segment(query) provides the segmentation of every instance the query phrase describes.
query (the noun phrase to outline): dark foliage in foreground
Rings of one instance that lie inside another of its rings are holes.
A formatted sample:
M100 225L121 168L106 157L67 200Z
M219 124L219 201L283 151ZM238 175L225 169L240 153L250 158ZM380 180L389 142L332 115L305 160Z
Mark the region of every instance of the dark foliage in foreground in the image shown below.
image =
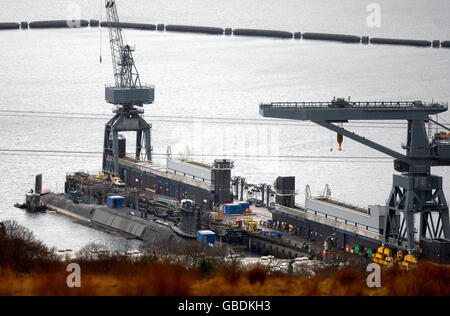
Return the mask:
M0 223L0 295L187 295L279 296L294 295L437 295L450 296L450 266L438 266L428 262L422 262L410 272L394 269L382 272L382 288L371 289L366 286L366 274L360 267L340 269L338 267L316 270L314 274L273 273L264 267L243 268L237 261L226 260L226 251L219 249L212 249L196 243L165 244L143 248L144 256L132 257L122 254L103 251L100 246L92 244L87 246L78 253L76 259L59 259L54 249L49 249L34 237L32 232L14 222L9 221ZM81 288L70 288L66 286L66 280L69 273L66 269L68 262L77 262L82 269Z

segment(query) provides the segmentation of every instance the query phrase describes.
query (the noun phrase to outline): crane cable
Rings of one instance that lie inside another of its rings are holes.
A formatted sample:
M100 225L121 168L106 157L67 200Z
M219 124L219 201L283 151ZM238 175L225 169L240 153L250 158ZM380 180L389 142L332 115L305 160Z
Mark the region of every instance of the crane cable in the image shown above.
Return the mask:
M102 62L102 29L101 25L102 15L102 10L103 0L99 0L100 2L100 6L99 21L99 25L100 41L100 65Z
M391 163L392 159L391 157L376 156L342 156L338 157L334 156L312 155L257 155L238 153L219 154L209 153L195 154L191 153L190 156L195 158L202 157L209 157L228 156L232 158L238 158L243 161L253 161L257 160L264 161L271 161L288 162L293 161L316 162L343 162L376 163ZM60 150L32 149L16 149L0 148L0 157L5 156L26 156L31 155L49 157L60 157L64 156L82 155L85 157L95 157L103 154L103 152L97 151ZM156 152L152 155L162 157L167 157L167 152Z
M203 117L187 116L161 115L159 116L144 117L150 118L155 122L186 123L192 123L192 120L196 120L206 124L231 124L235 125L276 126L285 126L300 127L305 126L309 127L316 126L312 123L304 122L306 123L289 122L281 120L276 120L258 119L254 118L244 119L228 117ZM77 120L103 120L103 118L109 118L110 116L104 113L83 113L67 112L45 111L19 110L0 110L0 118L5 117L36 118L58 119ZM352 128L363 128L404 129L406 124L407 123L393 122L386 123L370 121L362 121L360 122L354 121L350 123ZM449 127L450 127L450 124L442 124ZM330 147L332 143L330 135Z

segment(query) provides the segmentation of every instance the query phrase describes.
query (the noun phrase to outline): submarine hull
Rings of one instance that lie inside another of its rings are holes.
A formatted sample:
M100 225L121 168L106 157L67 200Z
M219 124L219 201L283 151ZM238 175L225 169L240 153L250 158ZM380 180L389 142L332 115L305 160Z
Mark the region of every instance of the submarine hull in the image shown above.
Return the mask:
M87 204L78 204L73 202L69 194L60 194L50 193L42 197L42 199L48 208L62 214L84 222L96 224L95 227L102 227L115 230L121 233L128 235L145 242L154 243L169 240L181 239L172 229L171 224L163 222L155 216L147 215L143 218L139 217L141 213L126 207L113 209L103 205Z

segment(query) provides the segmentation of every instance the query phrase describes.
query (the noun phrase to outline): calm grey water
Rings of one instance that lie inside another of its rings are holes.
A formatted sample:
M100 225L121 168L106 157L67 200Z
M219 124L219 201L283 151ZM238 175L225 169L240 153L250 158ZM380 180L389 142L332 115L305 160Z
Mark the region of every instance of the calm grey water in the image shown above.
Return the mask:
M339 43L211 36L125 30L126 40L136 45L135 59L143 81L156 85L156 103L145 107L146 117L153 125L153 144L157 160L163 164L167 146L171 145L173 153L180 153L188 145L197 159L209 162L218 157L231 157L235 162L234 175L243 175L251 182L271 182L279 175L296 175L299 203L303 200L304 187L309 184L315 194L328 183L335 197L364 205L384 203L390 191L393 169L391 159L345 138L342 152L338 152L334 134L307 122L270 121L259 117L258 106L261 101L325 101L337 96L350 97L354 100L450 100L450 50L405 47L352 45ZM89 242L98 242L114 248L135 247L125 241L74 223L70 219L54 214L29 215L11 206L23 200L25 191L32 187L35 173L44 172L44 187L61 190L67 172L82 170L96 172L101 166L103 126L111 115L111 107L104 102L104 85L113 81L107 33L88 29L56 30L0 31L0 150L86 151L92 154L25 153L0 151L0 195L1 199L0 220L15 219L31 229L50 246L78 249ZM369 28L366 23L368 2L358 1L314 1L193 1L136 1L118 3L122 20L147 22L270 28L293 31L321 31L425 39L450 39L449 19L450 5L449 1L377 1L382 11L380 28ZM0 21L12 21L67 18L72 4L79 4L82 19L99 17L100 1L16 1L0 0ZM406 125L402 122L385 122L381 124L354 122L348 128L400 151L406 135ZM448 176L444 179L445 191L450 199L450 168L435 168L434 173ZM439 120L450 122L450 113L444 113ZM99 63L100 49L105 62ZM290 159L279 156L299 156ZM254 158L234 155L250 155Z

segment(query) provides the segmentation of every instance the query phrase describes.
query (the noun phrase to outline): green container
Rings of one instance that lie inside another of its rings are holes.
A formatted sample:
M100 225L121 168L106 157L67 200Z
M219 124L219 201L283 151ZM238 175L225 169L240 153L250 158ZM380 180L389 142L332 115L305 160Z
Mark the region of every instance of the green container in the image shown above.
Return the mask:
M355 245L354 248L354 252L355 254L359 254L361 251L361 246L359 245Z
M372 249L368 249L367 252L368 258L371 259L372 259L373 254L373 250Z

